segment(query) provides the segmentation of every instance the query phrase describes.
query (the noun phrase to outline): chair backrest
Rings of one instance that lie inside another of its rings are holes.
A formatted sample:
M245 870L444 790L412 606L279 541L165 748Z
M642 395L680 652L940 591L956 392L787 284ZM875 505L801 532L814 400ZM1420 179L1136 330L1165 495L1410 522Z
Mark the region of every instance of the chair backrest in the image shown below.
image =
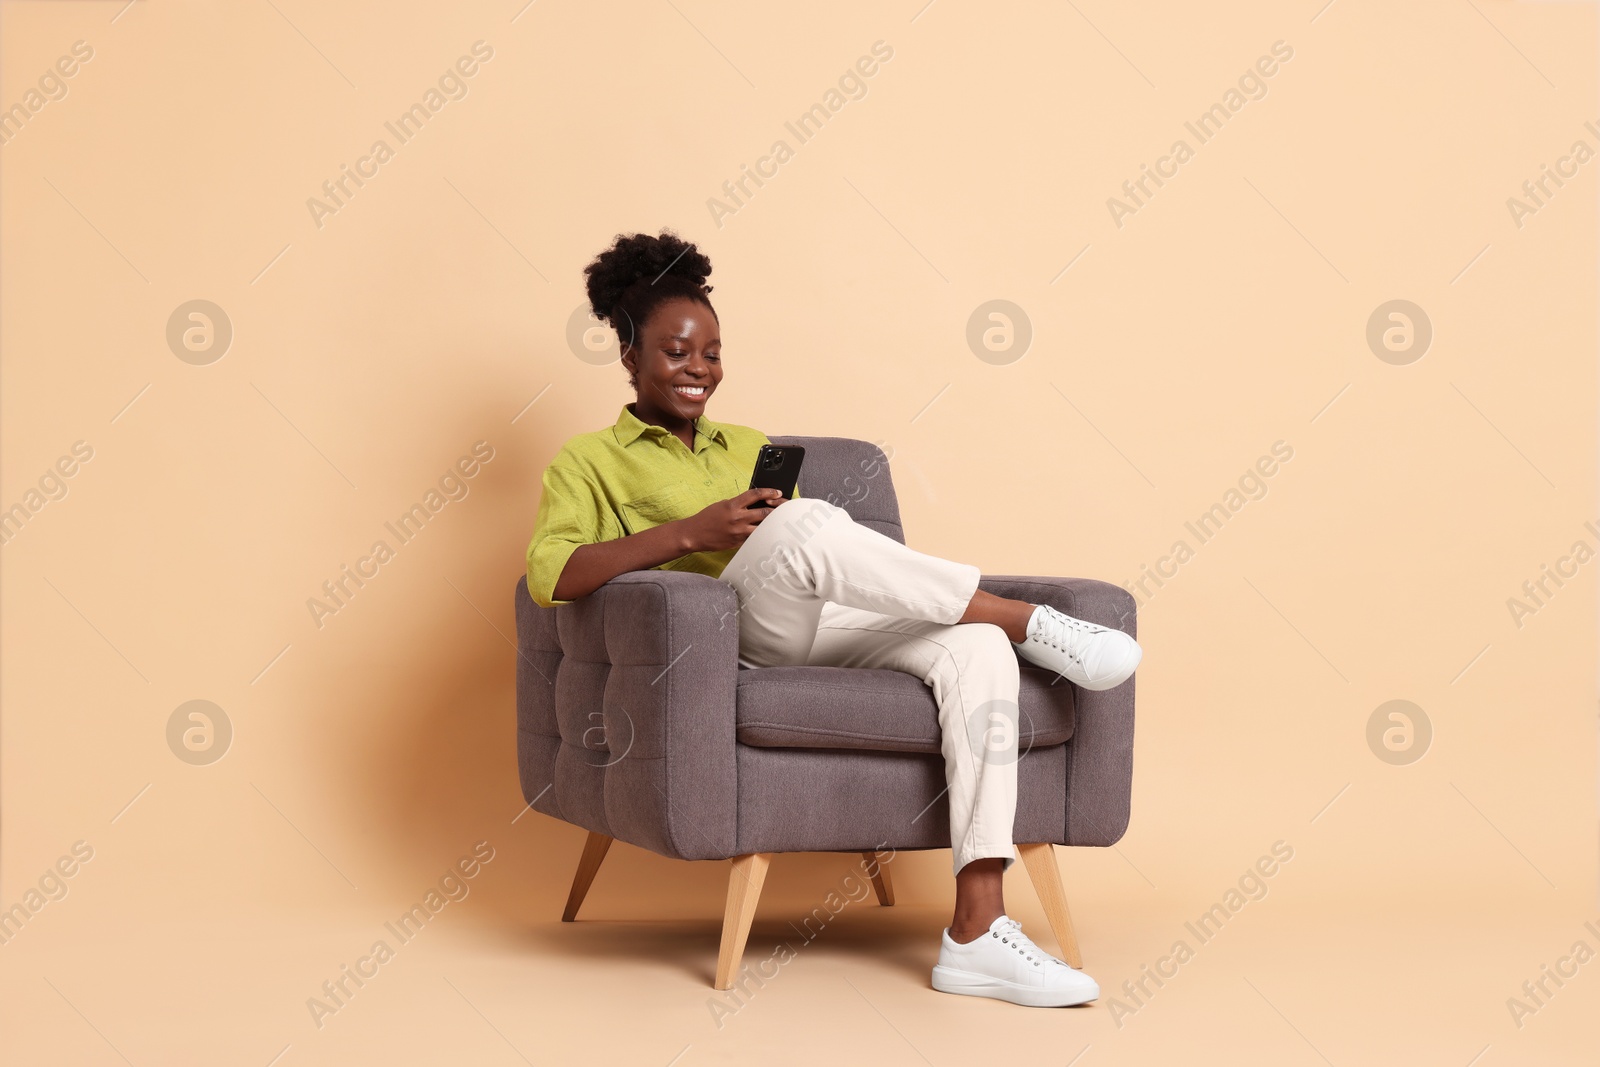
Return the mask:
M800 446L806 449L799 482L800 496L824 499L846 510L856 522L905 543L896 495L886 455L877 445L861 440L838 437L768 436L774 444Z

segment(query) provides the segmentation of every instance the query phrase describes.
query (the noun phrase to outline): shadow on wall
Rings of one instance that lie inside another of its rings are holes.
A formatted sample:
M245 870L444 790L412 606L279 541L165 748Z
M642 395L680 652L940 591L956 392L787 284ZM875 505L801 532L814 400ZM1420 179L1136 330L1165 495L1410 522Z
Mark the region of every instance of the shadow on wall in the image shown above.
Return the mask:
M550 833L531 812L511 825L522 806L515 751L515 625L510 592L522 566L537 507L542 458L559 447L528 415L512 426L516 408L506 398L524 386L504 383L491 395L485 391L450 417L455 428L429 431L430 438L452 442L489 441L495 455L471 481L468 496L448 504L383 569L317 636L337 651L314 656L300 700L310 706L303 747L312 772L343 811L324 822L362 836L355 880L367 896L395 904L412 902L480 840L493 845L495 857L472 882L463 915L487 911L539 891L539 878L528 870L528 839Z

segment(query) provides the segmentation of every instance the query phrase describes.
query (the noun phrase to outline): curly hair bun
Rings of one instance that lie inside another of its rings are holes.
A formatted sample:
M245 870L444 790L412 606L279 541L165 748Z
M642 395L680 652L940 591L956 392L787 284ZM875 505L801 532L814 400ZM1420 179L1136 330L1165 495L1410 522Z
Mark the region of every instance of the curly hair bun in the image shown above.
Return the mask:
M642 282L658 289L658 293L638 294L646 299L627 303L652 305L660 301L648 298L688 295L697 297L709 305L704 296L713 290L705 283L712 270L710 259L693 244L665 229L657 236L641 233L629 235L618 234L612 246L597 256L584 270L588 299L596 317L616 327L613 317L630 289Z

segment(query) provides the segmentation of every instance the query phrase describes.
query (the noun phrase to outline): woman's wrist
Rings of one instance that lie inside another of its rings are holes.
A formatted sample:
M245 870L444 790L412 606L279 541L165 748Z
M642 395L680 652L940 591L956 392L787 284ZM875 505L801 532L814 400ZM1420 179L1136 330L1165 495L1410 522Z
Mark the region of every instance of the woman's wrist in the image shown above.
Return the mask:
M677 558L695 551L689 523L686 519L678 519L662 525L670 530L672 539L671 544L677 551Z

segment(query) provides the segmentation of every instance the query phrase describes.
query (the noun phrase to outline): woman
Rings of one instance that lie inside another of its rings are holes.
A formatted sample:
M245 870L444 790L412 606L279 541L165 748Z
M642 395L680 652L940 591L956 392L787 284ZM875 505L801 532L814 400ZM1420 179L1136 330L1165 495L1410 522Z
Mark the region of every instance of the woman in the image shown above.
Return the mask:
M1003 873L1016 859L1011 838L1016 802L1018 655L1088 689L1109 689L1130 677L1143 654L1131 636L1065 615L1054 609L979 591L979 568L926 555L853 521L846 511L826 501L747 487L764 434L747 426L708 421L704 413L723 376L719 321L709 300L711 261L694 246L666 232L620 236L585 269L591 309L617 331L635 400L623 405L614 426L569 439L545 471L535 534L528 550L528 588L535 602L547 607L581 598L621 573L655 567L700 572L729 581L739 596L739 661L747 666L820 665L897 669L915 675L931 688L939 707L949 800L957 900L932 978L936 989L1039 1006L1075 1005L1098 997L1096 981L1038 948L1003 911ZM999 748L991 724L998 716L1012 724Z

